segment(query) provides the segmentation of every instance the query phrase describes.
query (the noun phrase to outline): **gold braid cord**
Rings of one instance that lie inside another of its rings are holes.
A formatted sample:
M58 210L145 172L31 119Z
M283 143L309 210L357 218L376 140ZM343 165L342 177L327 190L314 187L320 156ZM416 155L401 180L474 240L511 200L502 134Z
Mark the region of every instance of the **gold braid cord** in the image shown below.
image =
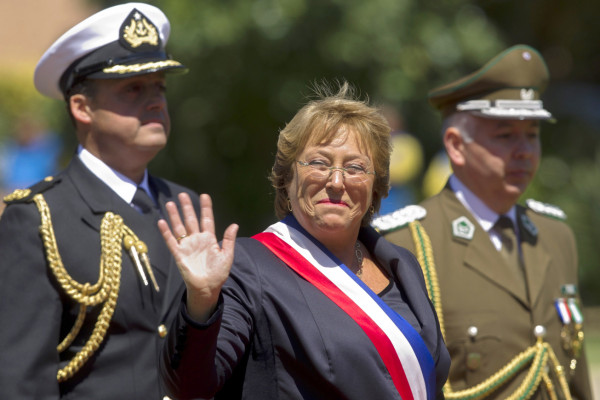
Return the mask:
M60 382L68 380L85 364L98 348L104 339L116 306L120 286L122 242L124 236L129 235L138 240L134 233L124 224L122 218L118 215L108 212L103 217L100 230L101 252L99 279L95 284L77 282L68 273L64 266L59 253L51 219L49 207L41 194L37 194L33 198L41 215L41 223L40 230L49 266L51 270L61 287L68 296L80 305L80 310L76 321L72 329L57 347L58 353L62 352L69 347L79 332L84 322L87 307L102 304L101 310L90 337L83 347L69 362L66 366L58 371L56 379Z
M537 343L516 356L506 365L490 377L481 383L470 388L458 391L453 391L449 380L444 387L445 398L451 400L470 400L483 399L515 375L529 364L529 369L522 383L507 399L512 400L527 400L532 396L542 381L551 399L558 399L557 394L549 373L553 372L559 383L562 392L567 400L571 400L570 393L563 369L559 362L550 345L539 338ZM430 239L419 221L413 221L408 225L416 248L416 254L424 275L428 293L438 317L442 334L445 338L445 332L440 289L438 282L432 247Z

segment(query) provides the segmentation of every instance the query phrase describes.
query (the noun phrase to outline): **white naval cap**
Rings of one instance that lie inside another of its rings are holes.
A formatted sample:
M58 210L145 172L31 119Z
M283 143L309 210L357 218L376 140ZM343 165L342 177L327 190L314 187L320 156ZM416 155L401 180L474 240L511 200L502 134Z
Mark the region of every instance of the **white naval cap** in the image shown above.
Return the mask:
M66 98L69 90L76 84L87 78L100 79L109 79L122 78L165 70L186 72L187 68L179 62L171 59L166 53L165 48L170 32L170 24L165 14L158 8L148 4L132 2L107 8L89 17L73 27L56 40L43 55L37 64L34 75L34 84L38 91L44 95L58 99Z

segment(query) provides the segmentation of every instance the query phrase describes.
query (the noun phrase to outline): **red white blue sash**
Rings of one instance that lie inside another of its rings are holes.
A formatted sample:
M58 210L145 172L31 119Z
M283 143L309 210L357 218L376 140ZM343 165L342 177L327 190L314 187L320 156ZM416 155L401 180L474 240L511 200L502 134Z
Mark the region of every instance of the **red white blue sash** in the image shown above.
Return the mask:
M321 291L352 318L363 330L373 344L390 374L397 390L403 400L423 400L435 398L435 369L434 362L424 342L416 330L384 302L354 274L321 244L303 229L291 215L269 227L263 232L253 236L268 248L291 268Z

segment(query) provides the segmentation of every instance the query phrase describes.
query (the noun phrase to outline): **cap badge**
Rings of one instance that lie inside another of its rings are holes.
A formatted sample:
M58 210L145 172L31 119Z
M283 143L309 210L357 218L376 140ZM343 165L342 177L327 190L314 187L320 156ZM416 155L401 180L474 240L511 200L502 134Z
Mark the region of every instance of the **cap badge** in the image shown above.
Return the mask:
M132 50L137 48L144 44L147 44L154 47L159 45L159 38L157 28L141 13L138 10L134 9L125 20L125 21L121 27L121 35L124 40L132 49Z
M473 238L475 227L471 221L464 216L462 216L452 221L452 226L453 236L469 240Z
M534 98L535 93L533 89L524 89L524 88L520 90L520 95L522 100L533 100Z

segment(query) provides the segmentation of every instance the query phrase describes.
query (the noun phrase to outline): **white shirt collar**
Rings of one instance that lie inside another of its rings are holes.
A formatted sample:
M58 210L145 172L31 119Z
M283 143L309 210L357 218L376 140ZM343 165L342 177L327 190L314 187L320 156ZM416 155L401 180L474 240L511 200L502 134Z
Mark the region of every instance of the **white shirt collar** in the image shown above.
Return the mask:
M499 214L492 210L480 199L459 180L455 175L450 175L449 182L451 188L460 202L469 210L485 231L489 232L495 223L499 216ZM508 212L504 214L510 218L516 228L518 225L516 223L516 208L514 205Z
M77 151L77 155L84 165L96 176L108 186L120 197L127 203L131 203L138 186L135 182L125 176L117 171L111 168L102 161L80 145L79 144ZM148 175L147 170L145 170L142 182L139 186L147 192L151 198L154 198L149 188Z

